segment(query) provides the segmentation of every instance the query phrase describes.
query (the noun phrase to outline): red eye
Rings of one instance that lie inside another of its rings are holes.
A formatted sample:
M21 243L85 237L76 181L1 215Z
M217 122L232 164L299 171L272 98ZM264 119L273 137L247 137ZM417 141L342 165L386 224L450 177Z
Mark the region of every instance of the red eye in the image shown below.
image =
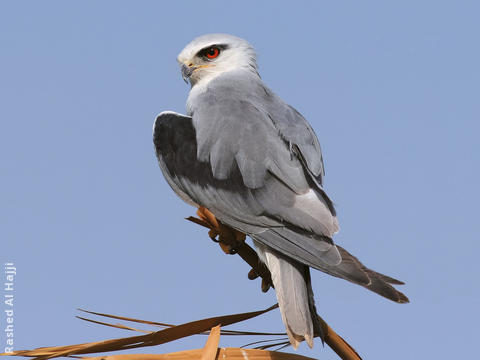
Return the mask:
M207 49L206 53L206 57L210 59L212 59L216 58L219 54L220 53L219 48L215 47L210 47L212 48Z

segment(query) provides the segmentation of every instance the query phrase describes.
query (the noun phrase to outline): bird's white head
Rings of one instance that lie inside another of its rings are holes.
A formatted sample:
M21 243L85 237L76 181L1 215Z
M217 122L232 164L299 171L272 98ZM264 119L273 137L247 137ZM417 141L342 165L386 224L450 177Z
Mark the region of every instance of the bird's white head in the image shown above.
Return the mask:
M208 82L217 76L231 70L244 69L257 73L256 55L252 46L246 41L240 38L226 34L208 34L196 38L185 47L178 56L177 59L180 65L183 78L186 82L190 81L192 88L195 84Z

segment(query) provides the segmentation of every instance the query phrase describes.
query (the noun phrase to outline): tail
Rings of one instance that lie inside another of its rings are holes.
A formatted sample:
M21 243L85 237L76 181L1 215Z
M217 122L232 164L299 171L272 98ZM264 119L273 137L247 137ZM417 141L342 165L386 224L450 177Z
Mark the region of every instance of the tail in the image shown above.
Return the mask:
M398 303L409 303L408 298L401 292L395 289L394 285L402 285L403 282L377 272L368 268L363 264L354 256L338 245L334 245L331 239L313 234L308 233L298 228L291 227L289 228L273 228L252 236L256 240L257 250L260 243L275 249L280 253L285 255L288 261L294 261L319 270L331 275L341 278L362 286L378 294Z
M296 349L300 343L305 340L310 348L313 348L313 338L318 335L321 335L321 327L317 317L316 312L310 278L309 267L282 256L273 250L256 243L258 252L260 257L265 263L271 273L272 280L276 293L281 314L291 345Z
M344 279L362 286L382 296L398 303L408 303L409 299L404 294L393 287L392 285L403 285L404 283L396 279L382 274L368 268L357 259L357 258L341 247L337 245L337 247L342 258L342 261L337 266L325 266L319 267L320 270L328 274Z

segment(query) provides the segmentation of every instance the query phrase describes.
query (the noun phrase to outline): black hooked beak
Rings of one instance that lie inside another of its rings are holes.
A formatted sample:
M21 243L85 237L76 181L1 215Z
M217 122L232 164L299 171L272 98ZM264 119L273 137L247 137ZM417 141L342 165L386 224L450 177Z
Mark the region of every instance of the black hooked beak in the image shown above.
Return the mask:
M192 66L188 66L184 64L182 64L181 69L182 77L185 82L188 83L189 79L192 74L195 69L196 71L196 67Z

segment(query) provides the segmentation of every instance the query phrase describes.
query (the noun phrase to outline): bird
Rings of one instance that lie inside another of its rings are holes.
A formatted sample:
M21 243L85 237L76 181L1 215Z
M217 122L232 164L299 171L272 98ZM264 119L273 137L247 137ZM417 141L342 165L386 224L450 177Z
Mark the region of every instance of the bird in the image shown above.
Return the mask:
M229 34L208 34L193 39L177 56L183 80L191 85L186 105L186 115L171 111L163 111L155 119L153 133L154 148L160 168L167 182L179 197L192 206L206 208L222 223L249 236L254 243L258 256L270 271L282 318L291 345L296 349L303 340L312 348L314 336L323 336L316 312L310 273L312 268L359 285L397 303L408 303L408 298L392 286L405 283L367 268L354 256L333 241L333 236L340 230L334 205L323 188L324 164L319 141L312 127L296 109L286 103L265 85L259 74L254 48L245 40Z

